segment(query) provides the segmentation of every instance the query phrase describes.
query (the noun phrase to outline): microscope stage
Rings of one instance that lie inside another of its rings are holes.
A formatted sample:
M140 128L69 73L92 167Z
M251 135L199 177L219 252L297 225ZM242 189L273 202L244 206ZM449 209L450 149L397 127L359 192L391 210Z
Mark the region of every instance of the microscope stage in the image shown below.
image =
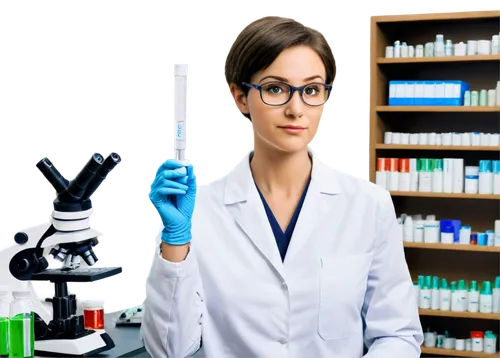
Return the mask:
M32 275L31 280L47 281L56 282L92 282L118 274L122 272L122 267L104 267L102 268L88 268L65 271L63 271L60 269L47 269L40 273L36 273Z

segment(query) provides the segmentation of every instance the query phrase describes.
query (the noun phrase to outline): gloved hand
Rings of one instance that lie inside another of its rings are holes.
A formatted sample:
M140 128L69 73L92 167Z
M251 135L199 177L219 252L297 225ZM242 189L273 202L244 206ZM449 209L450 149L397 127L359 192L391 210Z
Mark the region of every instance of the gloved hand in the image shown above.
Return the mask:
M161 238L165 242L172 245L182 245L188 243L191 239L191 220L195 204L196 190L196 177L194 174L192 165L188 165L186 168L177 161L173 160L168 160L159 167L149 195L151 201L154 205L159 213L163 223L164 227Z

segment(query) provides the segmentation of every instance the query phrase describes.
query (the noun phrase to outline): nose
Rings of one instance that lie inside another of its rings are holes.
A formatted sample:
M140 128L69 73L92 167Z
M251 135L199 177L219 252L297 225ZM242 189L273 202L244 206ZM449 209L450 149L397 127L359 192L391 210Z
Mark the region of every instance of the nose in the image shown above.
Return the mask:
M300 96L300 92L299 91L295 91L286 106L285 114L288 116L293 118L297 117L299 118L303 116L303 109L304 105L305 105Z

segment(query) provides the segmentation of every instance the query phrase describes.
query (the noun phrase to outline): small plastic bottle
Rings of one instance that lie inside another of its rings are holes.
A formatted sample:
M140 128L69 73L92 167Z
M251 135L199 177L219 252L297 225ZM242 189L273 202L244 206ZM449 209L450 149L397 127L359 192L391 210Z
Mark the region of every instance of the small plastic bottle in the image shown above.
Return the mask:
M493 290L493 295L492 300L493 298L492 307L492 312L495 313L500 313L500 276L497 276L495 280L495 284Z
M482 289L480 295L480 312L483 313L492 313L492 295L491 282L489 281L485 281L484 280Z
M10 304L9 337L9 356L19 358L30 358L34 357L34 316L32 310L31 294L30 291L13 291L14 300Z
M446 40L445 49L445 56L453 56L453 44L451 40L449 39Z
M434 275L432 283L431 296L431 309L435 310L439 310L440 306L440 300L439 281L439 277Z
M6 286L0 286L0 357L9 357L9 334L8 330L9 326L10 306L11 298L11 294Z
M457 290L457 285L456 281L452 281L451 284L451 311L453 311L455 312L459 311L458 304L459 306L459 298Z
M428 283L427 280L424 276L419 276L419 282L420 288L419 292L420 296L419 301L419 307L423 309L430 309L431 307L431 298L430 283L430 279Z
M479 292L477 288L477 282L475 281L471 281L468 294L468 311L474 313L480 312L479 311Z
M446 279L444 277L441 281L440 294L440 310L447 311L451 310L450 309L451 301L451 292Z

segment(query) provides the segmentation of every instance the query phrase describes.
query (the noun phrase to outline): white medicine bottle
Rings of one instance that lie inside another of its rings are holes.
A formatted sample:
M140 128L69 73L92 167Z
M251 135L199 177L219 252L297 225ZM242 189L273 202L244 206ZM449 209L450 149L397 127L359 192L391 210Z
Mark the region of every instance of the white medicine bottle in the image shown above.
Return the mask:
M467 311L467 303L468 299L467 286L465 282L465 280L459 280L458 283L457 290L457 294L458 306L457 304L458 311L463 312Z
M451 300L451 291L445 278L444 277L441 281L440 294L440 310L446 311L450 310Z
M456 281L452 281L451 284L451 311L455 311L455 312L459 311L458 304L459 306L459 296L457 290L457 285Z
M9 357L9 320L10 312L11 294L7 286L0 286L0 357Z
M495 280L495 285L493 289L493 293L492 298L493 299L492 306L492 312L495 313L500 313L500 276L497 276Z
M403 229L403 233L404 241L407 242L414 242L414 236L413 238L414 233L413 228L413 221L412 217L408 215L405 220L404 222Z
M482 289L480 293L479 306L480 304L480 312L483 313L492 313L492 295L491 282L489 281L484 281L483 284Z
M434 276L433 278L431 292L431 309L435 310L439 310L440 306L440 295L439 282L439 278L438 276Z
M468 294L468 311L474 313L480 312L479 311L479 293L476 281L471 281L470 284Z
M419 276L420 292L419 307L423 309L430 309L431 307L431 277L429 276L423 277L425 276Z

